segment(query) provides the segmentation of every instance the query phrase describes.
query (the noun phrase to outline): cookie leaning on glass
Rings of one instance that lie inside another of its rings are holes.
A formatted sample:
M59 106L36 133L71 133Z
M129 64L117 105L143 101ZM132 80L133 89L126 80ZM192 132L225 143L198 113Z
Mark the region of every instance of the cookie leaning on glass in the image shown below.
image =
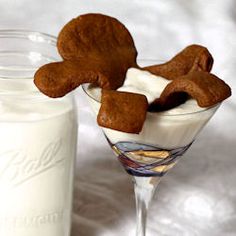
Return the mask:
M38 70L35 75L35 83L39 90L51 97L59 97L63 96L83 83L93 83L104 89L116 89L122 85L124 80L127 69L131 67L137 67L136 61L137 53L133 40L129 32L124 25L114 18L99 14L86 14L73 19L63 27L58 37L57 47L60 54L64 60L61 62L47 64Z
M222 101L231 95L231 91L229 86L217 77L209 73L213 64L213 58L206 48L199 45L190 45L178 54L168 62L160 65L154 65L142 68L138 66L136 62L137 52L131 35L124 25L114 18L100 14L88 14L80 16L66 24L59 34L57 46L60 54L64 60L60 62L51 63L43 66L36 72L34 81L39 90L48 96L53 97L59 97L63 96L84 83L90 83L103 89L114 91L110 93L107 91L102 92L101 105L97 120L100 126L130 133L139 133L142 129L144 123L147 110L154 112L171 108L179 105L184 102L191 96L198 101L199 105L203 107L211 106ZM121 93L115 90L124 83L127 70L132 67L139 68L173 81L166 87L161 95L148 107L147 101L142 96L126 92ZM116 106L108 106L110 101L116 99L123 102L119 107L119 113ZM127 116L127 109L134 112ZM137 116L141 118L137 122Z

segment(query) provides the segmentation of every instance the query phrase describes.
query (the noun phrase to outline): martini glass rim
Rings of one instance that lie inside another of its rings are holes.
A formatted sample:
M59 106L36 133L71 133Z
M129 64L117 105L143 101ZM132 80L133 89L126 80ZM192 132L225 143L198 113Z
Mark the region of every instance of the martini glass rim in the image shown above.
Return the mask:
M164 110L164 112L148 112L148 114L158 114L159 116L172 117L177 117L189 115L193 115L203 113L212 109L214 110L215 108L219 107L221 103L218 103L214 105L209 107L204 108L201 110L190 112L184 112L180 114L181 113L176 114L172 113L170 114L166 114ZM101 104L101 102L91 95L87 90L90 84L91 83L86 83L82 85L82 89L86 95L92 99L92 100L98 104ZM100 89L99 86L98 88Z

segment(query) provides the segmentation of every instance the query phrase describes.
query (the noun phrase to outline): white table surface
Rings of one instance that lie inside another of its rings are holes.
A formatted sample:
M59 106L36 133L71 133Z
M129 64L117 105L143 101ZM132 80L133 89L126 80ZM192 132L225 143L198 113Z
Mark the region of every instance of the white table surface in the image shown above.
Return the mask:
M139 58L169 58L188 44L197 43L205 45L213 55L215 59L213 72L230 84L234 93L236 86L236 0L191 0L162 1L158 0L129 0L101 0L97 1L91 0L45 0L37 1L23 0L19 1L7 0L0 0L0 7L1 11L0 24L1 28L31 29L57 35L61 27L72 18L80 14L90 12L99 12L111 15L116 17L126 24L133 36L139 53ZM236 235L236 101L235 94L225 102L198 138L186 155L170 173L161 182L156 196L151 207L148 222L148 236L218 236L222 235L229 236ZM112 153L95 121L94 117L82 92L79 88L76 92L79 114L79 139L75 186L72 236L112 236L118 235L133 236L135 229L135 216L133 190L130 180Z

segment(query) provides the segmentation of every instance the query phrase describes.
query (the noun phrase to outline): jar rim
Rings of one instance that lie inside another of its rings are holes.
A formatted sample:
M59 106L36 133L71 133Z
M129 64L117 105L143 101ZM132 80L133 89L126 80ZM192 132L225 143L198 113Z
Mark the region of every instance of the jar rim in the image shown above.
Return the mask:
M31 41L39 43L47 43L53 45L51 46L56 46L57 41L57 37L53 35L45 33L38 31L23 29L0 29L0 38L25 38Z
M9 97L13 96L18 98L27 96L32 97L32 95L37 99L43 97L39 92L37 88L33 86L33 75L40 65L40 60L44 61L45 64L58 59L54 58L54 53L50 54L51 50L56 52L57 37L49 34L37 31L24 29L0 29L0 40L4 40L2 46L0 44L0 58L2 63L0 65L1 74L0 79L1 86L0 91L0 96ZM19 48L17 43L19 39ZM27 58L26 62L23 58ZM32 64L28 63L32 60ZM15 85L19 87L15 89ZM4 46L5 41L7 46Z

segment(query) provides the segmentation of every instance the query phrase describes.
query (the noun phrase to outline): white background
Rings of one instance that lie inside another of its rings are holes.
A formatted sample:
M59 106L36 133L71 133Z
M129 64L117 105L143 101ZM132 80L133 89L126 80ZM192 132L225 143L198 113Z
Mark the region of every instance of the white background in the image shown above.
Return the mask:
M62 26L72 18L84 13L97 12L108 14L117 18L125 24L133 36L139 53L139 58L154 58L167 59L189 44L198 43L207 47L214 57L215 61L213 72L230 84L234 92L236 85L236 0L164 0L63 0L0 0L0 28L5 29L13 28L20 29L30 29L47 33L57 35ZM234 95L225 102L195 143L184 159L170 172L160 184L158 193L150 210L148 229L149 236L161 235L165 236L200 235L198 236L236 235L236 189L235 185L236 177L236 96ZM73 236L80 236L121 235L130 236L134 235L135 225L134 199L133 199L131 182L109 149L81 92L78 89L77 98L80 118L79 145L79 152L77 160L74 213L73 218Z

